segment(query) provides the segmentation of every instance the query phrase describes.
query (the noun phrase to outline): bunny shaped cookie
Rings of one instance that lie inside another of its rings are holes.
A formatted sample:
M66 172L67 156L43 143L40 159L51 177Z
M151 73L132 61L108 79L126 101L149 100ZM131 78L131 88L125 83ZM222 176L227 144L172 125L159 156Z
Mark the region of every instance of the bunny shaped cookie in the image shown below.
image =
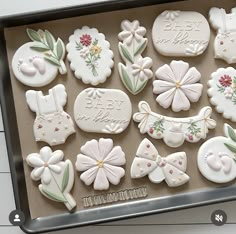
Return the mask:
M214 28L217 32L217 36L216 36L214 44L215 58L219 58L224 60L229 64L231 64L236 63L236 7L231 9L231 13L227 14L225 10L225 9L214 7L210 9L209 14L209 18L212 28Z

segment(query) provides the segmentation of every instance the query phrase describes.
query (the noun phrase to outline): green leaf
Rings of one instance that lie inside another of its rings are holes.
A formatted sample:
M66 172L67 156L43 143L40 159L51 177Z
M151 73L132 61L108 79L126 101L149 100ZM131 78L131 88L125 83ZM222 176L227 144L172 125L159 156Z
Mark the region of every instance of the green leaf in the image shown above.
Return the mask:
M62 198L61 196L51 192L45 189L42 189L42 191L46 196L52 200L56 201L57 202L66 202L66 201L63 196Z
M26 30L29 37L32 41L36 41L41 42L41 39L39 34L37 34L39 33L34 30L27 28L27 30Z
M43 52L45 52L49 50L49 48L42 44L38 44L40 45L36 45L29 47L32 49L36 51Z
M121 44L120 45L120 50L122 54L127 60L133 64L134 62L128 50Z
M46 41L51 51L52 50L53 52L54 48L54 44L55 40L52 34L47 30L45 30L45 35Z
M60 67L61 66L60 62L56 59L52 57L44 57L45 59L46 60L52 64Z
M138 56L137 55L142 53L146 47L147 43L147 40L145 40L136 50L134 54L134 56Z
M69 166L67 163L66 169L65 169L62 181L62 183L61 187L62 193L64 192L68 184L69 178Z
M137 94L142 91L145 87L148 81L149 80L146 81L142 83L141 84L137 89L135 94Z
M235 142L236 142L236 134L234 130L231 126L229 126L227 127L228 131L228 134L231 139Z
M134 93L132 84L130 79L129 76L126 71L121 64L121 77L124 84L128 90L132 93Z
M61 39L58 39L56 47L57 51L57 56L59 60L63 59L64 52L64 48L63 43Z
M230 144L226 143L223 144L231 151L231 152L236 153L236 147Z

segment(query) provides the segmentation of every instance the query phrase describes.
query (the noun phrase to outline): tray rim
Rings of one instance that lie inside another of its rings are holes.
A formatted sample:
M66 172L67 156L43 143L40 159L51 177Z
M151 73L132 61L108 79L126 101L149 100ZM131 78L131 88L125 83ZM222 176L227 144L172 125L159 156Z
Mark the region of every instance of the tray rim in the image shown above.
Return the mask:
M171 2L176 2L176 0L147 0L144 4L143 0L112 0L72 7L67 7L59 9L44 11L32 12L25 14L18 14L4 17L0 17L0 51L3 51L0 54L0 100L2 108L3 122L5 130L5 134L9 161L15 201L16 209L23 210L26 216L26 221L20 228L27 233L41 233L71 228L111 221L119 220L153 214L212 204L222 202L236 200L236 185L218 188L203 189L171 196L171 199L167 196L142 200L138 200L111 205L104 207L99 207L76 212L72 214L67 213L51 216L43 217L31 220L29 209L28 199L24 199L27 195L20 145L16 116L13 98L7 57L6 44L4 34L4 29L10 27L60 19L109 11L126 9L136 7L141 7L149 5ZM86 220L87 215L91 215L95 217L94 219ZM15 134L11 131L13 126L17 130ZM137 207L136 203L140 204Z

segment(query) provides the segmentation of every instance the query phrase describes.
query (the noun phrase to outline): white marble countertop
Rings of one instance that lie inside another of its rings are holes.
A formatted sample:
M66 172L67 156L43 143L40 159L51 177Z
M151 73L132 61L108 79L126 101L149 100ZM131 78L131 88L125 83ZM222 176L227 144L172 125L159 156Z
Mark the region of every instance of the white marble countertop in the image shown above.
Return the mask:
M236 201L234 202L230 202L184 210L161 214L132 219L95 226L91 226L57 232L52 232L55 234L73 234L78 233L83 234L87 233L94 234L101 234L113 232L113 234L126 233L132 233L141 234L145 233L149 234L156 233L160 234L164 233L173 234L206 234L214 232L216 234L234 234L236 227ZM0 115L0 183L1 187L0 200L0 234L22 234L23 232L17 227L11 226L8 219L9 214L15 207L7 155L4 132L1 117ZM64 7L73 6L80 4L86 4L99 1L97 0L27 0L0 0L0 17L16 14L52 9L59 9ZM228 214L228 223L222 227L218 227L211 224L210 217L212 212L218 209L222 209ZM110 0L101 0L105 2Z

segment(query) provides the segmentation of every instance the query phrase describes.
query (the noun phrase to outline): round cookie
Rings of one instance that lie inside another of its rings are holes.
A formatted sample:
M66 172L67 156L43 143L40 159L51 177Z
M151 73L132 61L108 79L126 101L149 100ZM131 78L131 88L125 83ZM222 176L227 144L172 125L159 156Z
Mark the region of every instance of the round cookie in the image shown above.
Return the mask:
M203 143L198 152L198 156L197 161L199 170L204 177L209 180L216 183L226 183L231 181L235 179L236 175L236 163L235 159L236 145L236 137L235 130L226 123L224 127L226 137L221 136L215 137Z
M28 42L21 46L15 53L12 60L12 69L15 76L19 81L25 85L33 87L41 87L46 85L52 82L56 77L58 73L65 74L67 70L63 60L65 56L65 47L63 42L59 37L56 41L54 37L48 30L41 30L35 31L31 29L27 29L27 33L32 42Z
M158 16L154 22L152 30L152 37L154 46L159 53L166 56L177 56L188 57L197 56L203 53L206 49L208 45L210 37L210 30L209 25L205 17L201 14L197 12L191 11L167 11L169 10L163 12Z

